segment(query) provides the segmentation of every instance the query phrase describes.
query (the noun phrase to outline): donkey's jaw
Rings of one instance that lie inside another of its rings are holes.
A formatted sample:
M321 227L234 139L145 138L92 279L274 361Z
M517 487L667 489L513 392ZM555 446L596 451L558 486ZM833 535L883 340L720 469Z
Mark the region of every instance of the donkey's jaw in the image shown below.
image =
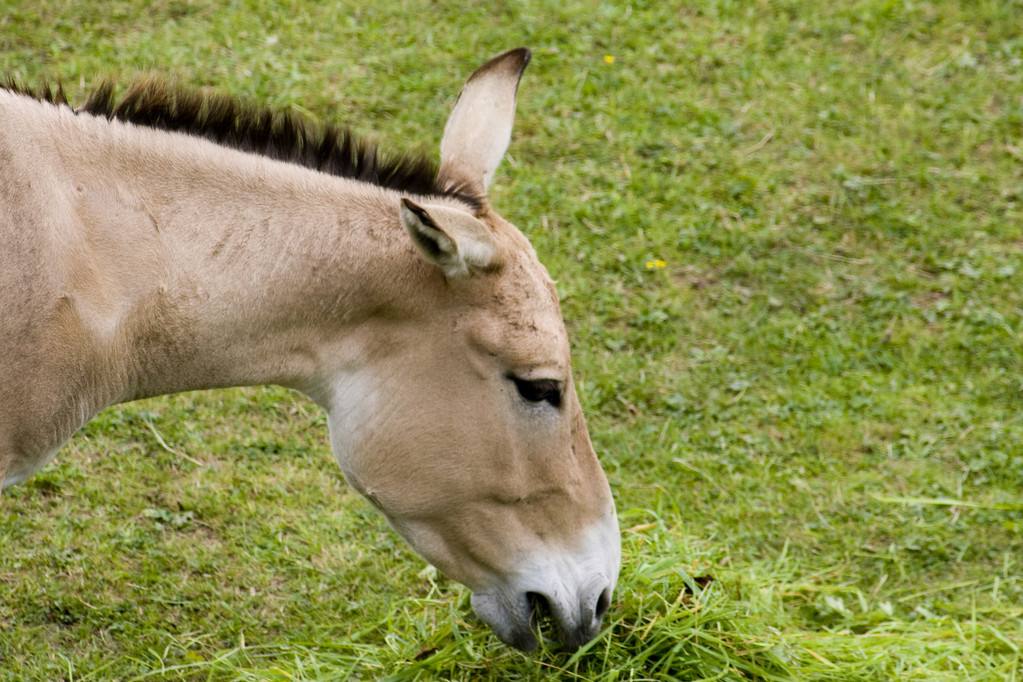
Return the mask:
M537 647L535 610L544 603L557 628L564 648L574 651L597 635L615 587L620 567L620 543L617 519L613 510L585 533L581 543L575 550L551 550L526 559L520 569L507 581L474 593L471 601L473 609L503 642L524 651L532 651Z

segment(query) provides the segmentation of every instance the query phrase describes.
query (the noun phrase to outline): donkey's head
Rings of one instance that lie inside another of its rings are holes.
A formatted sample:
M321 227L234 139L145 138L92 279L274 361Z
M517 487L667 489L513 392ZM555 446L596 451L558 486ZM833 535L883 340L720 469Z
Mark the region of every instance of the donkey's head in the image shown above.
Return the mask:
M536 608L548 609L567 647L575 648L595 636L617 580L620 556L618 527L608 483L592 447L573 382L568 341L553 283L524 235L484 204L474 212L457 202L403 199L394 216L407 230L405 252L413 263L397 276L397 314L385 316L371 357L361 358L359 370L342 372L335 381L330 420L334 450L350 482L376 505L414 548L443 572L473 589L472 607L503 641L527 651L537 644L531 624ZM441 146L441 174L444 179L483 196L510 139L518 81L530 55L521 48L492 59L469 78L446 125Z

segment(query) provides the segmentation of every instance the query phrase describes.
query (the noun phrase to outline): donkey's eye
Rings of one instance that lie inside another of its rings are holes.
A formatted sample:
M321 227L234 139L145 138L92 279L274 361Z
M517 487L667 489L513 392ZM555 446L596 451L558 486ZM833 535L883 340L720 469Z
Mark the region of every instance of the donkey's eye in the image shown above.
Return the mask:
M559 407L561 403L561 385L560 381L549 379L527 380L511 375L507 376L515 385L520 396L527 401L535 403L546 402L555 407Z

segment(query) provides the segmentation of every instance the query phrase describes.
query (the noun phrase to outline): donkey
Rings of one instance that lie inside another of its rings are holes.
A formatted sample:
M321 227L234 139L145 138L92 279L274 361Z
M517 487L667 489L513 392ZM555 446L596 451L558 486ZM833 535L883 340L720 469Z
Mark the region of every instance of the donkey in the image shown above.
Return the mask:
M33 91L11 84L0 90L0 477L3 487L21 481L45 464L75 431L107 405L186 390L271 383L302 391L327 411L332 449L349 483L375 506L422 557L472 590L471 607L503 642L527 651L537 647L537 610L548 610L565 647L575 649L597 634L620 570L619 530L610 489L590 441L571 375L569 344L554 285L524 234L493 210L486 192L510 141L517 87L531 54L521 47L489 60L468 78L443 130L439 166L421 155L387 156L349 132L205 91L188 90L153 78L137 81L120 100L106 83L73 109L59 88Z

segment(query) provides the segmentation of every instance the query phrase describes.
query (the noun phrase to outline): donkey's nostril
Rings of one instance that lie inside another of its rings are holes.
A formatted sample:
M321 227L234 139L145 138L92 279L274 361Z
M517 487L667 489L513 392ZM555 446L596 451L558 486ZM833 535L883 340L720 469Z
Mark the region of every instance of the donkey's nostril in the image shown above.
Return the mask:
M525 594L529 608L529 626L534 636L541 638L557 635L568 650L575 650L595 637L600 630L601 622L610 605L611 597L611 587L605 587L594 598L592 590L582 597L580 602L570 603L558 602L556 596L553 600L546 594L532 591Z
M599 595L595 606L594 615L595 619L597 622L601 621L608 609L610 604L611 593L609 588L605 588Z
M546 596L536 592L527 592L526 596L528 600L530 608L530 623L533 628L541 628L545 623L550 624L553 615L551 606Z

